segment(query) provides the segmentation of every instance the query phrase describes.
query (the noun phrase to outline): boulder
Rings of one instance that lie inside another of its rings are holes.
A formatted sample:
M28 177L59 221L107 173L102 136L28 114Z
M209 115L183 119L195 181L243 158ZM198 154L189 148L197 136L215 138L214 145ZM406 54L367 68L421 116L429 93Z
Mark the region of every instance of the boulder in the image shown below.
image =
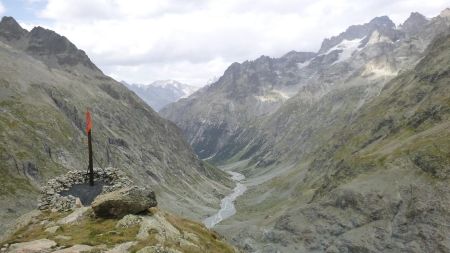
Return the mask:
M121 218L128 214L137 214L157 205L156 198L154 192L150 190L145 188L134 187L130 187L100 195L93 201L92 206L94 212L97 217L110 218Z

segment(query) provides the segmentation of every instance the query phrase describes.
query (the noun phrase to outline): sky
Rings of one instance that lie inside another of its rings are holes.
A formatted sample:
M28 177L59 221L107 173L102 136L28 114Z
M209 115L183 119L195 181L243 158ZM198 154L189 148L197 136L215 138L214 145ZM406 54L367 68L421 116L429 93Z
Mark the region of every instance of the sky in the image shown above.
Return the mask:
M292 50L301 51L317 51L323 39L343 32L350 25L366 23L376 16L388 15L396 24L401 24L412 12L417 11L428 17L435 17L444 9L450 6L449 0L433 0L429 1L417 0L314 0L0 0L0 15L12 16L27 30L39 25L65 36L79 48L84 50L95 64L107 74L119 81L123 80L130 83L148 84L154 81L171 79L197 86L201 86L222 75L226 68L234 62L241 62L255 59L262 55L273 57L279 57Z

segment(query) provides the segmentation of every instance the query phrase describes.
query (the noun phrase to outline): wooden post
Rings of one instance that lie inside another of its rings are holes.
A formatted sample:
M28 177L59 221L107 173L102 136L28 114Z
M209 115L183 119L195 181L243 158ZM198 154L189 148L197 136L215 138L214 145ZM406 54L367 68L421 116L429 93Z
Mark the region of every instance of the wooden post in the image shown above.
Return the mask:
M93 162L92 144L91 135L91 131L89 131L88 134L88 140L89 158L89 183L92 187L94 185Z
M86 131L88 136L88 140L89 158L89 183L92 187L94 184L94 179L93 164L93 160L92 141L91 131L92 127L92 122L90 113L87 109L86 114Z

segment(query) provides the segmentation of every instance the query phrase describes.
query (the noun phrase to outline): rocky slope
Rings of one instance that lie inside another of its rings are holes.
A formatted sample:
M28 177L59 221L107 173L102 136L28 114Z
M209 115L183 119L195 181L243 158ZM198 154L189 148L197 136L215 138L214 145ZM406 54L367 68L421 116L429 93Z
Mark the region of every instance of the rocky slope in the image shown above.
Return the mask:
M158 111L168 104L178 101L179 99L187 97L197 90L196 87L185 84L172 80L159 80L161 81L156 81L147 85L139 84L129 84L123 81L121 82L125 85L131 90L133 91L142 99L155 110Z
M86 136L84 130L84 111L89 107L93 117L94 166L99 167L113 166L121 169L139 185L152 185L160 199L160 205L164 208L189 217L199 219L214 212L220 202L219 197L227 193L232 185L225 186L230 183L227 175L198 160L176 126L162 118L126 87L105 75L93 64L83 51L79 50L66 38L44 28L36 27L29 32L21 28L13 18L4 17L0 23L0 182L0 232L9 226L14 218L37 205L37 194L43 182L50 177L63 173L70 169L86 170L87 166L87 153Z
M208 133L212 122L202 110L200 104L216 94L208 94L215 84L194 95L167 108L183 105L182 114L178 115L170 110L162 112L179 125L192 144L207 140L221 145L200 145L194 150L213 154L216 162L240 161L240 172L246 175L247 192L237 201L237 215L216 228L250 252L450 252L448 237L450 233L447 222L449 199L448 179L445 175L449 165L447 155L448 95L446 84L449 80L450 15L448 9L430 20L415 12L398 28L386 17L375 18L369 23L348 28L345 32L324 41L318 53L295 70L297 92L268 113L234 124L225 137L220 130L203 135L193 131L194 127ZM247 98L259 95L247 90L239 94ZM228 110L216 111L214 115L228 114ZM254 109L237 115L253 115ZM250 82L241 85L247 87L254 85ZM182 116L190 113L191 120ZM214 89L226 90L231 86Z
M246 183L253 185L238 202L238 215L232 220L226 221L219 230L224 232L249 251L274 252L278 250L285 252L450 252L448 217L449 219L450 192L448 175L449 161L448 129L450 112L448 84L450 80L450 34L436 39L425 53L425 57L410 71L406 71L387 83L377 96L363 106L344 124L338 124L333 128L328 128L331 134L315 138L318 145L306 154L299 154L301 162L291 166L282 165L274 166L269 172L261 173L261 169L243 169L250 174L258 174ZM235 228L243 223L240 229Z

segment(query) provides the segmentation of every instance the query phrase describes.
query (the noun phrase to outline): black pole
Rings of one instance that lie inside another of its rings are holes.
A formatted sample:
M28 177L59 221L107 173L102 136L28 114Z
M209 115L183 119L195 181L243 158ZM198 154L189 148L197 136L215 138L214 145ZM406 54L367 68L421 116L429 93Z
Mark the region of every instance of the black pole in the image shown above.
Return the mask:
M88 140L89 158L89 183L92 187L94 185L93 162L92 144L91 137L91 130L89 130L88 133Z

